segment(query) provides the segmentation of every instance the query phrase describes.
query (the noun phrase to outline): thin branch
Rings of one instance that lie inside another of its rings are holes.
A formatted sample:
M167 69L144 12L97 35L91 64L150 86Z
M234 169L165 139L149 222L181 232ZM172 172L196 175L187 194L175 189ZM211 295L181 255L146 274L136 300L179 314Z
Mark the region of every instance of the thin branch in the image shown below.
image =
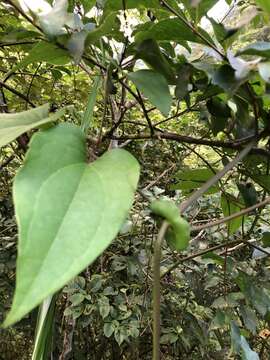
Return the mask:
M221 219L216 220L206 224L195 226L192 227L192 231L201 231L201 230L209 228L223 224L231 220L244 215L258 208L263 207L266 205L270 204L270 197L267 197L265 200L258 203L252 206L242 210L229 216L225 217Z
M153 135L143 133L134 135L125 135L117 137L117 136L113 137L117 140L135 140L154 139L159 140L163 139L175 141L182 143L185 143L201 145L231 149L236 150L241 150L244 144L255 138L254 136L247 137L242 141L241 139L239 140L225 142L217 140L209 140L202 138L195 138L188 136L177 134L176 133L156 131ZM255 148L251 150L251 154L259 154L270 158L270 153L268 150L261 148Z
M234 240L236 241L227 242L217 245L211 247L203 250L194 254L192 254L183 258L179 260L161 274L160 278L164 278L166 275L170 273L180 265L185 262L208 253L225 247L232 246L239 244L247 244L249 243L243 240Z
M35 108L37 106L29 100L25 95L19 92L0 80L0 86L1 86L6 89L12 93L16 95L28 103L31 107Z

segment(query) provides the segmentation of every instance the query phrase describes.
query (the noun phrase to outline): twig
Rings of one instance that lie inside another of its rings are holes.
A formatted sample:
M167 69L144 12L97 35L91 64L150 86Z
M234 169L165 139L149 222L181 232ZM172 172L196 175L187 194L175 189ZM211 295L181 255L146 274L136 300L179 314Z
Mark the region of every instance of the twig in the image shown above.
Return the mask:
M181 264L187 261L192 260L197 257L201 256L208 253L225 247L232 246L239 244L243 244L248 243L243 240L236 240L234 241L228 242L217 245L203 250L194 254L192 254L181 259L175 263L161 274L160 278L162 278L164 277L175 269Z
M29 100L25 95L19 92L0 80L0 86L6 89L12 93L16 95L28 103L31 107L35 108L37 106Z
M251 211L264 206L270 203L270 197L267 197L265 200L258 203L250 207L244 209L236 213L234 213L228 216L221 219L215 220L217 221L212 221L209 223L192 227L192 231L200 231L204 229L210 228L227 222L231 220L244 215L250 212Z

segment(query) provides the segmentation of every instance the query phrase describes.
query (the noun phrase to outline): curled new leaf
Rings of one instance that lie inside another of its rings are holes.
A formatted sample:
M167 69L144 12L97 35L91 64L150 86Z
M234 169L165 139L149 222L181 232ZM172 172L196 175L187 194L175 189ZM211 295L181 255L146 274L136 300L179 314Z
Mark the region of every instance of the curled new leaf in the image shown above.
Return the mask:
M175 250L180 251L186 249L188 245L190 238L190 226L188 222L183 218L179 215L179 210L176 205L172 201L168 200L156 200L152 202L150 207L153 213L166 219L170 226L166 234L165 238L169 245L173 247Z

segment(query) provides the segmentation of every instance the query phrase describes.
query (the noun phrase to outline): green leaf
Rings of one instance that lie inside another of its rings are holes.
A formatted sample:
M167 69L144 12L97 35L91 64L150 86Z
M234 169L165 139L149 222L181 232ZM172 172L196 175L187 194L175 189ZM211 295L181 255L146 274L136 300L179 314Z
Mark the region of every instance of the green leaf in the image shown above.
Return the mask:
M111 322L107 323L104 323L103 330L104 334L107 338L111 337L111 336L114 332L115 328L114 324Z
M244 357L245 360L260 360L259 356L256 352L251 349L247 341L244 336L241 336L241 346Z
M55 315L55 308L56 296L50 297L46 298L40 306L37 321L37 325L36 329L35 340L32 358L30 359L35 360L45 359L47 358L51 348L53 333L52 329Z
M101 23L98 27L93 30L88 34L85 43L87 47L90 43L94 43L98 41L99 41L102 36L110 35L115 29L117 26L118 22L116 21L117 19L117 12L111 12Z
M97 0L81 0L82 6L83 4L84 12L85 13L87 13L94 5L95 7L96 1Z
M262 234L262 238L263 246L265 247L269 247L270 245L270 232L265 232Z
M125 9L140 8L159 8L160 6L159 0L126 0L125 3ZM110 12L115 11L123 10L123 1L121 0L107 0L105 4L104 11L104 15L107 16Z
M27 56L12 69L12 72L25 67L30 64L38 62L45 62L49 64L56 65L64 65L70 62L71 59L67 51L58 47L59 46L49 42L41 41L32 48Z
M269 83L270 83L270 62L262 62L258 64L258 69L259 73L263 80Z
M147 39L139 43L136 47L136 58L141 59L154 70L162 74L167 80L169 84L175 84L175 75L172 67L160 50L160 49L156 41L152 39Z
M213 169L215 173L210 169L206 168L201 168L199 169L193 169L179 172L176 176L180 181L170 187L170 189L175 190L179 189L182 190L191 190L196 189L200 187L208 180L216 174L217 169ZM214 193L218 191L218 186L213 186L208 190L207 194L212 193Z
M212 18L207 16L207 19L210 21L214 31L216 39L217 39L219 43L221 43L226 39L234 34L237 30L233 31L235 32L226 29L224 25L221 23L216 22L215 19Z
M258 198L256 190L253 184L253 183L248 182L248 183L241 182L237 184L238 188L245 203L245 207L249 207L256 204L258 202Z
M270 4L269 0L256 0L256 2L262 9L263 10L266 12L268 12L270 15Z
M90 127L93 116L94 107L96 103L96 101L98 90L101 84L101 78L98 76L97 76L94 81L94 83L91 91L89 95L86 109L84 113L81 126L83 131L86 133L89 128Z
M240 353L241 347L241 336L239 327L238 327L234 321L232 321L231 324L231 339L232 347L235 353Z
M172 102L172 99L166 79L160 74L154 71L150 70L141 70L128 74L128 77L145 96L149 98L150 102L151 102L166 116L170 111L171 106Z
M258 320L256 314L254 310L247 306L243 306L243 304L240 308L241 316L244 322L246 328L254 335L256 334L256 329L258 325Z
M243 49L238 52L237 55L250 55L259 56L267 58L270 58L270 42L266 42L260 41L262 42L257 42L249 45Z
M69 299L70 303L71 301L72 306L76 306L82 303L85 299L85 295L81 293L76 293L72 295Z
M183 3L187 9L191 16L193 20L197 23L201 20L202 17L206 15L209 10L219 1L217 0L203 0L197 1L197 5L195 6L191 6L191 4L190 0L182 0Z
M67 124L62 124L54 128L35 134L32 139L30 148L27 155L25 164L16 176L13 190L16 214L19 226L19 236L16 289L12 307L3 326L11 325L20 319L49 296L58 290L90 264L100 255L115 237L123 222L132 203L139 175L139 167L137 162L127 151L116 149L106 153L100 158L89 165L86 162L85 139L79 127Z
M228 105L219 98L217 97L212 97L207 103L207 108L209 112L211 115L211 124L212 130L214 135L217 135L217 133L224 130L228 122L228 119L231 115L231 110Z
M186 25L177 18L168 19L162 20L156 23L150 22L143 24L143 30L136 33L135 37L136 41L142 41L146 39L154 39L158 41L189 41L206 45L209 45L201 37L196 34ZM210 42L214 44L210 36L202 29L198 27L198 32L206 38Z
M166 219L171 226L167 231L166 235L166 239L171 246L178 251L181 251L187 248L190 238L190 225L185 219L181 217L178 207L175 205L173 201L167 200L156 200L151 203L150 208L153 213Z
M65 110L63 109L54 114L49 117L49 105L48 104L23 112L11 114L0 114L0 147L4 146L13 141L19 136L28 131L34 128L38 127L47 123L52 122L57 120L64 115Z
M250 177L258 184L263 188L269 192L270 192L270 177L267 175L251 174Z
M183 100L188 94L188 87L192 73L192 68L189 64L185 63L178 67L177 72L177 78L176 82L175 95L178 100Z
M221 198L221 205L224 216L226 217L240 211L241 210L238 205L231 201L231 198L227 197L225 196L227 195L222 195ZM242 223L243 216L241 216L227 222L228 232L229 235L231 235L235 233L238 230Z
M235 92L240 85L240 83L235 77L235 73L233 69L228 65L222 65L213 73L212 80L213 85L217 85L223 89L231 95L231 93Z

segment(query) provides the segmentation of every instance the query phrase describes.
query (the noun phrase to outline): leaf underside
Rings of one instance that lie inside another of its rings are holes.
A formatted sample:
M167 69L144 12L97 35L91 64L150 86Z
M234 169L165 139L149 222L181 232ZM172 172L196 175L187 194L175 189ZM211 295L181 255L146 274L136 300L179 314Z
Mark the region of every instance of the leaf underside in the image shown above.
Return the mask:
M116 236L131 206L139 175L139 164L126 150L116 149L106 153L100 158L90 165L86 163L85 140L82 132L78 127L68 124L61 124L49 130L40 132L34 135L24 165L15 178L13 194L14 198L16 215L19 228L16 289L12 308L3 326L8 326L19 320L47 297L57 291L98 257Z

